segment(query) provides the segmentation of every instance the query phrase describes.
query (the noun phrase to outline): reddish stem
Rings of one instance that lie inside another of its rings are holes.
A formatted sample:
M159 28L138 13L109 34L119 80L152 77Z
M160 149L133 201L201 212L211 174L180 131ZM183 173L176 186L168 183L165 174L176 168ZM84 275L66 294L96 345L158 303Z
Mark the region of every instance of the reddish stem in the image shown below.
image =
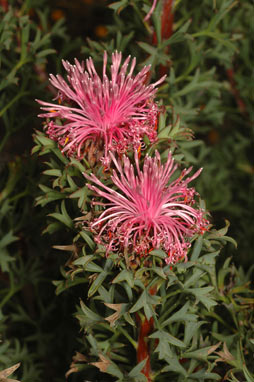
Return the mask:
M173 25L174 15L172 10L173 4L173 0L164 0L163 7L162 6L161 25L161 37L162 41L170 38L173 32ZM161 65L160 64L159 70L160 76L164 76L163 75L168 73L168 67L170 65L170 61L168 61L168 65L167 66ZM157 45L157 37L155 32L154 31L152 41L153 45ZM169 44L165 49L165 53L169 53L170 49L170 48Z
M142 372L146 377L147 378L147 382L151 382L152 381L151 376L151 371L150 352L149 345L148 340L149 342L148 336L150 335L154 328L154 320L152 316L149 320L145 317L143 319L139 316L138 312L136 315L136 319L138 324L139 329L139 333L137 351L137 362L139 363L144 360L146 359L146 362ZM153 286L155 287L150 288L150 293L151 295L155 295L157 291L157 286Z
M240 94L237 88L236 87L236 83L234 77L234 72L233 68L231 68L226 71L230 83L231 89L231 91L234 96L240 112L245 115L247 113L246 108L246 106L242 99L241 100Z
M152 331L153 329L154 319L150 317L150 320L147 320L147 318L141 319L138 314L136 316L139 327L138 347L137 348L137 362L139 363L145 359L146 359L146 362L142 372L147 378L147 382L151 382L151 371L150 354L148 340L148 338L147 338Z
M1 5L3 9L6 13L8 10L8 0L0 0L0 7Z

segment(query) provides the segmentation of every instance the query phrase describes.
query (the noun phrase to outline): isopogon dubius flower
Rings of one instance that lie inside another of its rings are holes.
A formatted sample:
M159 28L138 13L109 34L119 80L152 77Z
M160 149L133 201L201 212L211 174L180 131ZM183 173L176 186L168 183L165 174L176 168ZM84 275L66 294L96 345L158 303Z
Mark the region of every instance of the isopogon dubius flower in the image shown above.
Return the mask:
M133 74L136 63L136 59L129 56L121 66L122 54L116 51L112 56L111 74L110 79L106 73L107 61L107 55L105 51L102 75L102 80L94 67L92 58L86 59L86 64L75 59L75 65L71 65L68 61L63 61L63 65L67 72L67 81L60 75L50 75L50 82L58 91L59 104L37 101L42 105L41 109L47 112L38 116L49 118L50 122L46 123L46 130L50 138L57 141L62 150L70 156L83 157L92 141L93 150L102 151L101 160L107 166L110 161L109 151L121 154L130 149L135 150L142 147L142 139L146 134L151 142L155 141L157 136L156 128L157 124L158 106L153 100L158 85L164 80L165 76L154 84L146 85L150 66L145 66L135 77Z
M175 263L181 259L187 259L187 253L190 246L190 239L196 234L203 233L207 228L208 222L204 216L205 212L198 206L195 196L198 195L194 188L188 187L189 183L199 175L202 169L198 170L194 175L187 177L192 168L184 169L179 177L174 180L172 178L177 168L170 152L166 164L161 164L160 156L157 151L154 158L145 155L143 167L141 171L137 152L135 156L135 170L128 157L123 156L123 165L111 154L116 169L111 178L115 186L115 190L102 183L94 174L90 175L83 175L95 185L90 184L87 186L99 196L106 199L106 203L97 203L104 205L105 209L98 218L91 223L91 228L96 234L95 238L98 243L106 246L107 252L112 251L144 256L153 249L162 248L167 254L166 263Z

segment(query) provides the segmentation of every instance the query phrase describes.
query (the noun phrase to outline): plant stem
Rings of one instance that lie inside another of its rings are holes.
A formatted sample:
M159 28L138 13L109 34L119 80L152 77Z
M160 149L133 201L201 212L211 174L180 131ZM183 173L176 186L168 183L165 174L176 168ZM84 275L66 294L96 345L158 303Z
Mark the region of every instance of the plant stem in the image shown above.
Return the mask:
M173 22L174 18L173 7L173 0L164 0L163 3L161 15L161 40L162 42L169 39L171 36L173 32ZM170 64L169 60L166 66L160 64L159 68L159 72L160 76L163 76L164 74L168 74ZM154 32L152 39L152 41L153 45L157 45L158 41L157 40L156 32ZM169 54L170 49L170 45L168 45L165 49L165 54Z
M150 335L154 328L154 319L152 316L149 320L144 316L141 317L137 312L136 314L136 318L139 329L139 333L137 349L137 362L139 363L144 360L146 359L146 362L142 372L146 377L147 378L147 382L151 382L152 380L151 373L153 372L151 371L150 352L149 345L148 340L149 342L148 336ZM155 295L157 291L157 285L153 285L149 290L150 295Z
M126 330L119 326L119 329L125 337L126 337L136 350L137 350L137 345L136 341L133 340Z
M154 319L151 317L149 321L145 316L142 320L138 314L136 316L138 325L139 327L139 333L137 351L137 362L139 363L144 360L146 359L146 362L142 372L147 378L147 382L151 382L152 381L151 376L151 371L150 354L148 342L148 337L150 333L151 333L153 329Z
M0 117L16 102L22 97L28 94L30 92L26 91L22 91L16 95L8 104L4 106L2 110L0 110Z

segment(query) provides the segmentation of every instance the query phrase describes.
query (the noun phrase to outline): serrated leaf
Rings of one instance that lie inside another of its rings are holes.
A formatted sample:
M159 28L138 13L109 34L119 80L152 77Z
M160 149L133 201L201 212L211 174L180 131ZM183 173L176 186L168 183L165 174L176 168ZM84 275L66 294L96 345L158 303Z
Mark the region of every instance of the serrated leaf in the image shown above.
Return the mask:
M184 343L187 345L185 346L189 345L190 342L194 336L197 332L200 327L204 324L208 322L205 321L193 322L187 321L185 325L184 336Z
M197 268L193 268L193 273L184 283L184 287L185 289L191 287L191 286L195 286L197 281L202 278L202 277L205 273L205 272Z
M171 344L178 347L184 348L187 346L182 341L168 333L168 332L160 330L156 331L156 332L149 336L149 338L160 339L158 340L166 341Z
M140 382L142 381L142 379L139 378L143 378L143 380L145 382L147 381L147 379L144 374L141 374L142 371L147 361L147 359L144 359L144 360L140 362L129 372L128 376L131 378L136 378L135 380L135 382L138 377Z
M179 362L178 358L174 355L172 356L174 357L166 357L166 362L169 364L161 370L162 374L164 372L172 371L184 376L186 378L188 375L187 371L184 368Z
M73 223L71 219L70 220L69 216L66 216L60 213L52 213L47 216L49 216L54 218L62 223L68 227L71 228L73 227Z
M188 288L184 290L194 295L197 299L199 301L208 309L206 310L210 310L210 308L216 305L217 305L217 303L209 294L213 289L214 291L214 287L210 286L206 286L208 287L196 288Z
M82 312L84 313L85 317L89 318L89 320L97 322L102 320L100 316L96 313L91 310L91 309L86 306L82 300L80 300L80 304Z
M133 313L143 308L145 312L146 317L148 320L152 317L153 313L153 306L155 306L160 303L161 300L159 296L155 296L150 294L147 290L144 290L138 300L133 306L130 310L130 313Z
M188 358L192 359L193 358L198 360L207 361L207 356L215 352L216 349L220 346L221 342L220 342L215 345L206 347L200 348L196 350L183 353L183 358Z
M113 279L112 283L121 283L122 281L126 281L131 288L135 287L134 286L134 281L132 272L125 269L124 269Z
M0 250L0 267L3 273L4 272L9 272L10 268L9 267L9 263L15 261L15 258L10 256L8 252L5 248L1 249Z
M197 321L197 315L188 313L186 312L189 310L190 304L188 300L183 307L176 312L165 321L161 324L161 326L162 328L174 322L181 321L179 322L186 321L193 322Z
M19 238L16 236L14 236L12 231L9 231L6 235L1 238L0 243L0 249L1 249L18 240Z

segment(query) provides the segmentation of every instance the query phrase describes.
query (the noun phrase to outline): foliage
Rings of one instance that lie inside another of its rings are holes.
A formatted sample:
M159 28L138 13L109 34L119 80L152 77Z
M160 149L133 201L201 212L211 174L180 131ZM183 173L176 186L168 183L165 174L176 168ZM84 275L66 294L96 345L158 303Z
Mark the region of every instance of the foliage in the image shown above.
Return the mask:
M226 235L229 224L219 231L213 230L198 239L187 263L180 263L173 266L163 266L164 251L152 250L147 266L130 270L123 261L113 254L105 258L105 248L99 245L96 249L86 225L91 216L90 208L91 192L85 185L83 171L92 171L87 162L68 159L61 154L56 144L39 131L35 136L36 144L33 151L45 156L51 151L51 157L46 164L48 168L43 172L51 181L51 186L39 185L43 193L37 199L37 204L43 206L57 204L55 212L50 214L45 232L50 233L63 229L72 233L74 241L54 248L73 253L62 272L63 278L54 282L57 294L61 294L67 289L82 284L82 300L76 316L83 330L82 343L73 359L68 375L80 371L81 375L88 376L94 380L101 379L119 381L145 380L141 373L144 363L134 367L138 333L137 326L137 314L143 320L154 320L154 328L150 334L152 354L151 362L155 380L162 381L172 378L176 381L203 380L218 380L227 373L230 378L251 378L251 362L252 344L247 338L252 335L253 319L250 308L253 303L253 294L248 281L252 270L245 276L243 270L237 270L228 259L217 274L215 263L222 246L229 242L236 244L233 239ZM175 126L165 126L166 118L164 114L160 118L157 147L164 147L166 138L168 142L185 132L177 119ZM184 155L179 147L175 151L175 159L185 162ZM242 335L240 330L244 310L246 313ZM158 290L157 295L151 295L150 291L155 285ZM92 169L101 175L100 165ZM228 324L228 315L232 317L232 322ZM150 146L150 153L156 148ZM110 379L105 373L115 377Z
M143 21L151 6L151 0L113 1L108 7L102 2L89 6L78 0L71 9L65 2L0 0L0 118L1 154L0 167L0 380L19 379L23 382L62 381L65 373L68 381L146 381L143 371L145 361L137 362L136 355L141 325L147 325L154 381L253 381L253 341L253 268L245 269L252 261L253 160L251 154L251 143L253 139L252 52L253 26L251 22L252 6L249 1L218 0L192 1L158 1L150 21ZM96 64L101 64L104 50L109 54L116 49L136 57L138 65L151 64L151 80L156 80L167 72L167 78L157 94L162 108L158 124L159 141L154 144L146 142L146 152L152 156L156 148L164 161L170 148L180 166L205 167L196 184L212 216L213 229L193 241L188 263L165 266L163 251L154 250L143 268L128 268L123 260L111 254L106 259L104 247L95 244L87 223L91 218L92 192L87 188L83 172L93 172L102 179L110 181L99 165L91 168L88 162L65 158L54 142L45 135L35 116L39 112L34 98L49 99L56 97L48 83L48 72L56 73L61 70L60 58L92 57ZM84 17L96 19L96 8L107 18L103 33L89 32L89 39L84 43L83 29ZM165 33L164 5L170 3L173 20L170 33ZM216 231L226 217L231 221L229 234L237 239L238 251L234 249L235 241L226 234L230 224ZM26 153L31 146L30 133L35 126L38 130L34 136L33 158ZM22 365L15 371L11 367L19 361Z

